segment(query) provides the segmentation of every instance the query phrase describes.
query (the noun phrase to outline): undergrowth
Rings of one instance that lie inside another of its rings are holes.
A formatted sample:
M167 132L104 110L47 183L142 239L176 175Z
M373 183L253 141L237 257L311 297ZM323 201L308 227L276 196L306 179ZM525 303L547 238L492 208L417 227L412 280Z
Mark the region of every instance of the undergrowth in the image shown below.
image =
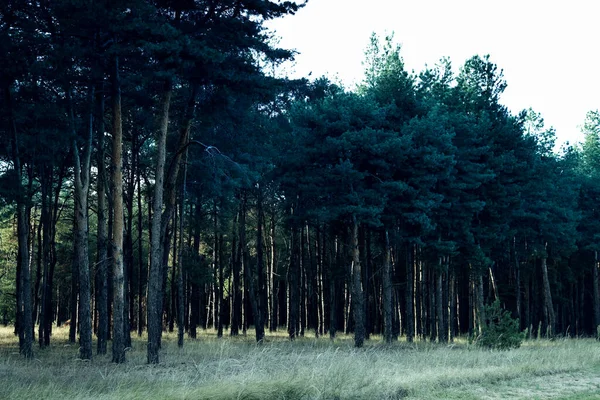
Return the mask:
M207 331L198 340L186 340L183 350L178 348L175 334L165 334L160 365L146 365L145 338L135 339L126 364L112 365L110 355L97 356L89 363L77 359L78 350L75 345L69 345L64 332L58 329L51 347L43 350L36 349L34 361L26 361L18 353L16 340L8 328L0 328L0 399L38 398L119 399L347 399L514 398L548 398L548 392L566 395L561 388L555 387L541 391L557 381L570 388L569 376L576 378L582 394L600 393L600 356L597 340L587 339L525 341L521 348L504 351L485 350L460 339L448 345L417 341L413 343L401 341L386 346L378 336L373 338L361 349L354 349L351 336L342 336L333 341L306 337L290 342L283 336L269 336L263 345L254 344L253 335L219 338Z

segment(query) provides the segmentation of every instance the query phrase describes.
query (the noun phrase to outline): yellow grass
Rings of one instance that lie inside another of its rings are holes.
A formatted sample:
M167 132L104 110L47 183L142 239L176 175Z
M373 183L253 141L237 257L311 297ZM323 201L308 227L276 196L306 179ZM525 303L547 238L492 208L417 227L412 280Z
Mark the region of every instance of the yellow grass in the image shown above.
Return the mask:
M303 337L294 342L287 341L283 332L269 336L266 343L256 346L252 335L218 339L211 330L203 333L198 340L186 340L183 350L178 348L174 334L165 335L160 365L146 365L145 340L136 338L125 365L113 365L110 356L96 356L92 362L77 360L78 348L67 343L67 328L56 328L52 347L44 350L36 349L34 361L26 361L18 353L17 342L10 327L0 329L0 399L245 399L548 399L600 399L600 343L591 339L569 339L553 341L528 341L519 349L501 352L480 349L462 341L447 346L420 342L410 344L402 341L387 346L377 337L367 342L364 349L354 349L351 337L341 337L332 342L327 338Z

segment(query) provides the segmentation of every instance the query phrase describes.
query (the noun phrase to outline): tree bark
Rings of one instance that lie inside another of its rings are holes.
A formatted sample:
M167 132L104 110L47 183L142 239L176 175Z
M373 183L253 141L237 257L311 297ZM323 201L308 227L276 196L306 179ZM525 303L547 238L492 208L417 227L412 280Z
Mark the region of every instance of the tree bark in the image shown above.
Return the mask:
M184 286L183 277L184 273L183 268L183 245L184 243L183 238L184 224L186 188L187 168L187 150L184 159L184 166L183 179L180 198L179 236L179 242L178 263L177 261L178 269L177 292L177 310L178 338L178 347L183 348L184 338Z
M8 107L10 129L13 135L11 140L13 165L16 173L16 177L18 186L17 201L17 234L18 246L17 261L18 279L19 283L17 297L19 321L18 327L20 342L20 352L25 358L29 359L33 358L33 329L31 291L31 286L29 256L29 213L30 209L28 202L29 195L23 187L21 157L20 159L17 128L13 113L12 104L12 99L9 84L5 88Z
M406 247L407 251L406 260L407 280L406 295L406 334L407 342L411 343L414 339L415 334L414 301L414 256L413 252L414 248L414 244L407 244Z
M80 157L79 147L77 141L74 116L70 93L70 88L66 92L69 100L70 121L73 138L72 146L75 163L74 167L75 205L75 223L76 227L74 243L79 275L79 322L80 344L80 359L91 360L93 351L92 346L91 290L88 239L89 235L87 206L88 202L93 126L93 91L91 89L89 122L88 131L84 149L83 157Z
M288 272L289 304L288 333L290 340L295 340L298 334L297 326L299 321L298 317L300 296L299 295L299 286L300 260L301 256L300 251L300 235L298 227L294 226L291 233L291 249L290 262Z
M256 248L256 257L255 280L252 276L250 277L251 283L250 288L255 293L251 293L254 317L256 341L261 344L265 337L264 322L266 307L264 303L264 283L265 279L264 274L264 244L263 231L264 215L262 193L262 188L258 186L257 205L257 212L258 216L257 225Z
M137 308L138 316L138 337L141 337L145 325L144 321L143 298L145 284L144 280L146 275L144 266L143 253L143 214L142 197L141 174L141 170L139 156L139 152L134 155L137 159L136 165L137 165L136 175L137 179L137 197L138 215L137 222L138 244L138 289L138 304Z
M384 321L384 336L386 343L392 343L392 293L391 270L391 250L389 240L389 234L386 229L385 236L385 252L383 270L383 299Z
M547 258L542 256L541 262L543 285L543 290L544 312L546 318L547 328L547 333L549 337L553 336L555 332L555 316L553 306L552 296L550 286L548 274L547 263Z
M124 227L123 204L122 148L123 137L122 132L121 103L121 90L120 85L118 56L115 56L112 89L113 127L112 158L112 196L113 214L112 239L113 299L113 334L112 361L117 364L126 362L125 349L125 334L124 330L125 306L123 252L123 231Z
M362 274L359 249L358 234L358 223L355 216L353 216L352 235L352 303L354 322L354 346L359 348L363 346L365 337L364 310L364 294L361 279Z
M159 128L156 137L157 155L151 227L151 257L148 286L147 313L148 335L147 362L151 364L159 363L159 347L161 331L162 299L162 291L163 273L162 269L161 222L163 202L163 192L165 172L166 152L166 141L169 118L169 110L172 92L171 82L167 81L164 88L160 106Z
M240 208L238 212L234 217L233 223L232 242L232 279L231 314L230 336L235 336L239 335L239 328L241 320L241 304L242 297L240 285L242 250L239 242L239 238L244 227L239 226L241 217L242 206L240 203Z
M600 329L600 299L599 276L599 271L600 263L598 257L598 251L594 251L595 260L593 268L593 277L592 281L593 287L593 298L594 320L594 327L596 330ZM598 335L597 331L595 335Z
M107 174L105 161L104 134L104 97L103 93L99 91L98 96L98 115L97 166L98 170L97 185L97 205L98 209L97 236L97 252L96 256L97 270L97 285L96 289L97 295L98 324L97 337L97 354L102 355L107 353L107 344L109 324L108 315L108 289L107 276L108 260L107 256L108 246L107 217L106 190L108 186Z
M481 334L485 323L485 313L484 309L483 288L483 279L481 271L477 271L475 278L475 285L474 292L477 320L478 329L478 333Z

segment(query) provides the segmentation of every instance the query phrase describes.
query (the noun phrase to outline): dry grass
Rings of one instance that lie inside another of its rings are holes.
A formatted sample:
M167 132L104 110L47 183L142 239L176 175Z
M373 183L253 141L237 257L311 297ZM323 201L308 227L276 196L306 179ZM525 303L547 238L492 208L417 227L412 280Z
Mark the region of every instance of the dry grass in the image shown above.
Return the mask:
M161 364L156 366L146 365L145 339L135 340L125 365L113 365L109 356L97 356L91 363L77 360L78 348L66 342L66 329L57 329L51 349L36 350L35 360L27 362L19 355L11 328L0 328L0 399L55 398L100 399L417 399L549 399L600 399L600 343L589 339L526 342L520 349L498 352L482 350L460 341L449 346L418 342L413 344L401 342L386 346L378 338L368 341L364 349L353 349L351 337L342 337L332 342L327 339L302 338L290 344L283 335L271 336L263 345L256 345L251 336L217 339L212 332L206 332L198 341L187 340L183 349L177 348L175 337L168 333L165 338Z

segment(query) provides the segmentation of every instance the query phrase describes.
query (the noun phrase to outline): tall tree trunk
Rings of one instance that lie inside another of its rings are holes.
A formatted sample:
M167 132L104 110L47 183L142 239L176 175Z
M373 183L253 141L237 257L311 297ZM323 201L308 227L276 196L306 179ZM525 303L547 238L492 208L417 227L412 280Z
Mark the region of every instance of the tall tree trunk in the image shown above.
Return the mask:
M189 327L189 336L194 339L197 337L197 328L199 324L200 314L200 289L198 281L198 273L192 275L190 279L191 291L191 311ZM199 202L195 205L194 218L195 220L193 224L194 228L194 232L192 246L194 258L199 257L200 241L200 226L201 208ZM235 221L233 225L235 226Z
M78 269L78 257L74 256L72 260L71 269L71 287L70 304L69 302L70 310L69 339L69 343L75 343L76 339L78 322L78 279L79 274ZM74 240L73 247L73 255L77 254L76 251L76 244ZM75 217L73 220L73 226L74 232L76 229Z
M337 327L336 302L336 277L333 271L334 265L335 264L338 269L339 267L339 240L336 236L334 240L334 245L329 253L329 267L328 271L329 277L329 304L330 312L329 331L329 335L331 340L335 339ZM335 250L335 254L331 253ZM333 260L335 257L335 261Z
M97 227L97 252L96 256L97 270L97 283L96 287L97 297L98 323L97 338L97 354L103 355L107 353L107 343L109 326L108 313L108 284L107 279L108 257L107 206L106 201L108 182L105 160L104 133L104 95L102 91L98 91L98 124L97 131L98 135L97 146L97 166L98 170L97 185L97 212L98 216Z
M17 261L18 279L19 283L17 297L19 321L18 327L20 342L20 353L27 359L33 358L33 329L31 291L31 287L29 249L29 226L30 208L28 204L29 193L25 193L23 186L21 158L19 152L18 134L13 112L10 86L6 84L5 91L7 100L9 117L9 122L12 133L11 143L12 147L12 158L18 184L17 207L17 234L18 246Z
M352 294L354 325L354 339L355 347L362 347L364 342L365 336L364 311L364 294L361 279L362 272L361 268L358 237L358 223L355 216L353 216L352 235Z
M183 268L183 251L184 243L183 239L185 207L186 188L187 168L187 150L183 164L184 164L183 179L180 198L179 236L179 242L178 263L177 261L178 269L177 292L177 310L178 338L178 347L183 348L184 336L184 286L183 277L184 273Z
M232 336L237 336L239 333L239 328L241 320L241 291L240 284L241 264L242 252L240 243L238 243L238 239L241 233L242 228L239 224L242 207L240 203L240 209L236 215L234 215L232 238L232 247L231 251L232 257L232 290L230 304L231 302L231 311L230 334Z
M410 243L406 245L407 252L406 257L407 282L406 293L406 333L407 342L412 342L414 338L415 334L414 301L414 267L415 269L414 260L414 245Z
M137 308L138 316L138 336L141 337L145 325L144 321L143 298L145 283L146 272L144 267L143 250L143 214L142 197L141 174L141 170L139 156L139 152L134 155L137 159L136 163L137 167L136 173L137 181L137 201L138 215L137 222L138 244L138 300L138 304Z
M442 257L439 258L440 267L436 273L436 303L437 325L437 337L439 343L447 343L447 329L445 325L445 320L444 316L445 310L443 299L443 273L441 269L442 263L443 265Z
M271 290L270 291L270 324L269 328L270 332L276 331L278 326L277 315L277 301L275 276L277 269L276 235L275 228L275 207L274 205L271 213L270 228L270 249L271 255L270 260L269 281Z
M300 234L298 227L294 226L293 225L291 235L291 249L290 262L288 272L289 302L288 332L290 340L295 340L298 334L298 330L297 330L299 319L299 303L300 299L299 292L300 265L301 261Z
M600 264L598 256L598 251L594 251L595 260L593 270L593 277L592 281L593 287L593 298L594 320L594 327L596 330L600 329L600 299L599 276L599 272ZM598 333L595 334L598 335Z
M41 246L38 246L38 259L43 266L41 294L41 304L39 318L39 330L38 339L40 348L46 347L49 343L49 336L46 328L49 324L47 320L52 321L52 317L50 311L47 307L48 302L47 297L52 294L52 289L49 285L51 257L51 244L50 246L52 218L50 207L50 191L52 188L52 179L53 167L48 169L44 168L45 172L42 181L41 189L42 199L42 207L40 219L40 230L39 235L42 240L40 242Z
M515 286L516 308L517 314L519 322L519 329L520 331L523 324L521 298L522 300L521 291L521 286L520 265L516 244L516 238L513 238L514 253L515 279Z
M127 182L127 192L124 196L127 210L127 218L125 222L124 251L124 286L125 290L124 303L124 323L125 347L131 347L131 330L134 325L136 316L134 309L136 291L134 289L134 261L133 238L133 207L135 192L135 154L139 152L139 148L137 136L132 134L131 154L129 156L129 174Z
M17 204L17 224L18 250L17 261L20 271L20 283L21 311L20 331L23 338L22 343L20 343L20 353L26 358L33 358L33 330L31 288L29 254L28 240L29 242L29 208L24 204Z
M158 350L161 344L163 299L166 294L166 281L168 270L168 260L170 249L170 234L169 227L175 211L177 190L177 181L183 153L187 147L192 123L194 118L197 94L199 89L199 84L192 84L191 93L187 104L179 134L177 150L166 171L167 172L163 179L164 187L161 193L161 201L165 199L164 210L161 215L160 228L158 235L161 239L159 242L159 250L162 254L162 257L159 274L164 280L155 287L160 291L156 296L156 309L158 310L154 315L157 331L154 346L156 346L156 351L149 349L149 363L158 363ZM168 105L166 113L162 109L161 116L161 127L163 116L167 118L164 125L165 141L166 146L166 137L168 122ZM171 82L167 83L169 95L169 100L168 104L170 105ZM164 107L164 99L161 107ZM157 161L157 173L158 171L158 159ZM148 340L151 341L150 334ZM163 171L165 170L163 162ZM162 202L160 206L162 210ZM150 305L150 298L148 301Z
M384 323L384 336L386 343L392 343L392 293L391 270L391 249L389 241L389 234L386 229L385 236L385 252L383 270L383 301Z
M75 185L75 220L76 228L74 242L79 274L79 320L80 342L80 358L88 360L92 359L92 328L90 271L88 250L88 213L87 208L89 188L93 124L93 110L94 100L93 91L91 89L89 123L83 158L80 158L75 129L75 123L69 89L67 93L69 98L71 129L73 136L73 151L75 162L74 181Z
M546 319L547 325L547 333L549 336L553 336L555 332L555 317L551 292L548 274L547 265L547 258L542 256L541 263L543 283L543 291L544 311Z
M147 354L147 363L154 364L159 363L159 347L162 324L162 285L163 281L161 235L161 222L163 202L163 193L165 173L166 151L166 141L169 118L169 110L172 92L171 82L167 81L164 88L160 106L159 128L156 137L157 157L155 173L155 183L153 201L151 229L151 258L148 285L147 312L148 337Z
M265 316L266 306L264 302L265 295L264 258L264 243L263 232L264 216L262 192L262 188L258 186L257 203L257 212L258 216L257 225L256 248L256 255L255 281L251 276L251 281L256 283L256 286L251 294L253 301L253 311L254 317L256 342L261 343L265 336L264 326L265 326L264 320ZM253 288L254 283L251 283L250 287Z
M478 326L478 333L481 334L483 329L485 325L486 318L484 308L483 283L482 271L476 271L474 292L477 320L476 322Z
M113 305L113 333L112 362L121 363L125 362L125 334L124 330L125 306L123 252L123 231L124 227L123 202L122 150L122 140L123 142L121 111L121 90L120 85L118 56L114 57L114 69L112 86L113 126L112 159L112 180L113 230L112 235Z

